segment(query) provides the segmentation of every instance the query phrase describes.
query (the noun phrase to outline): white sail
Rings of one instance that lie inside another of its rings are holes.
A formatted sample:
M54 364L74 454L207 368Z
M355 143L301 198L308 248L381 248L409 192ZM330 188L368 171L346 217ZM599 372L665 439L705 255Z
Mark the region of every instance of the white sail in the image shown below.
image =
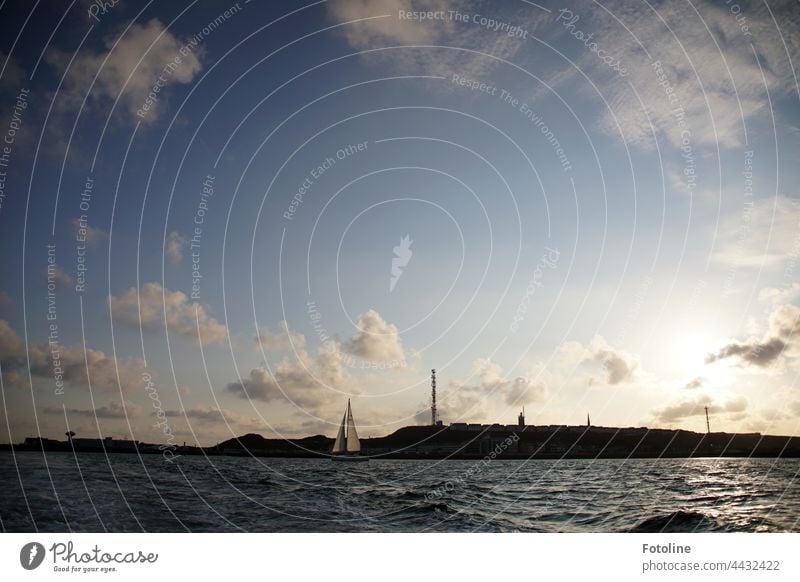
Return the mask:
M356 429L349 400L338 432L331 454L349 458L359 458L356 454L360 452L360 443Z
M346 451L349 453L355 453L360 452L360 443L356 429L349 401L346 415L347 419L346 444Z
M342 453L346 452L345 424L346 424L347 415L346 412L344 417L343 417L341 425L332 450L333 453Z

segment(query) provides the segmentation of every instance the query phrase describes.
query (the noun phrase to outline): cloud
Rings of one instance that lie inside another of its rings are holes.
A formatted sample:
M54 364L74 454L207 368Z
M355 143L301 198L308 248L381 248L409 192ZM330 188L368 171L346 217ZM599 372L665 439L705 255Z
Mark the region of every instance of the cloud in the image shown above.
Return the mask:
M188 248L189 242L187 239L174 230L168 236L166 243L166 253L172 263L176 264L180 263L183 257L183 253L186 248Z
M75 385L88 386L90 380L92 388L116 393L120 389L120 383L123 391L131 391L138 387L142 371L145 370L143 360L136 358L123 360L114 358L101 351L88 348L84 351L82 346L78 345L61 348L60 360L64 381ZM52 379L53 375L52 363L45 355L46 344L32 349L32 358L31 373L35 376ZM119 373L119 385L117 380Z
M273 332L263 327L259 334L255 339L257 348L258 346L266 351L301 350L305 348L306 340L304 335L290 329L286 320L281 320L280 325L282 331L278 332Z
M744 397L738 396L730 399L722 403L714 401L709 395L703 395L696 398L684 400L655 410L652 415L659 421L665 423L673 423L684 420L691 417L705 415L705 408L708 407L708 414L737 414L745 412L748 407L748 402Z
M486 417L486 395L479 386L453 383L445 390L441 390L438 396L437 407L439 417L447 422L462 422L466 421L475 422ZM420 405L419 409L414 416L415 421L420 424L430 424L431 420L430 403L426 402Z
M0 359L4 372L18 376L28 370L28 357L30 361L30 372L33 377L56 382L56 376L65 383L80 386L88 386L90 380L92 388L108 392L131 391L140 383L141 373L144 369L143 361L137 358L125 359L115 359L101 351L88 348L84 351L83 346L77 344L72 346L50 346L46 343L31 345L26 356L24 343L5 320L0 320ZM53 347L56 351L54 360ZM57 362L57 370L53 365Z
M345 351L370 361L405 361L405 356L398 330L395 325L387 323L377 311L371 309L365 313L359 316L357 325L358 331L344 346Z
M52 283L59 287L67 287L71 282L71 278L59 265L49 265L45 271L45 275L47 279L48 283Z
M780 195L773 198L754 200L752 206L747 206L738 212L730 213L723 217L712 257L717 263L738 268L755 269L772 269L781 268L788 259L797 256L800 249L800 235L797 226L800 221L800 204L795 200Z
M692 144L735 147L744 143L743 123L758 114L769 115L768 90L773 100L794 90L794 76L782 40L796 49L800 40L797 13L790 2L770 6L780 24L784 40L777 35L770 11L762 4L749 4L746 15L751 35L744 35L728 5L702 2L691 5L700 13L687 12L686 3L670 0L642 9L622 0L616 0L601 7L586 3L573 10L581 19L573 24L577 29L593 34L598 47L621 61L629 74L622 80L593 52L583 49L576 64L596 82L611 108L602 112L601 127L612 135L619 136L618 122L627 141L653 147L648 118L673 146L680 147L684 128L689 130ZM673 91L674 100L670 101L653 65L654 60L660 62L664 78ZM679 106L683 110L685 126L678 125L674 113ZM561 34L574 46L579 44L565 28ZM754 51L758 56L764 75L754 57ZM572 78L586 84L576 73ZM643 53L640 41L649 55Z
M783 429L779 428L781 424L787 427L791 427L792 421L796 421L796 416L800 415L797 411L800 410L800 402L789 402L784 404L782 408L778 409L774 408L765 408L759 411L758 416L752 414L745 426L745 430L749 432L773 433L785 430L791 431L791 428Z
M464 419L477 419L486 416L486 405L488 401L501 399L504 404L511 406L521 406L536 402L543 402L547 397L548 393L545 383L525 376L508 377L499 365L487 358L478 358L473 363L472 375L478 382L452 382L447 389L440 392L438 406L440 416L452 422L458 422ZM430 413L426 406L415 415L415 420L426 424L430 422Z
M517 404L520 405L535 402L540 402L545 399L547 392L546 388L544 384L534 382L528 378L518 377L502 388L501 393L503 393L506 404L511 405Z
M740 343L736 342L726 345L717 352L707 356L706 363L712 363L719 360L734 357L739 357L742 362L756 366L765 367L771 365L783 353L787 346L785 342L779 338L774 337L762 342Z
M701 377L696 377L684 385L685 390L686 389L692 390L700 388L705 384L705 378Z
M617 352L610 350L600 350L594 354L593 359L595 361L601 362L607 373L606 384L613 385L632 381L634 376L634 370L636 365L625 355L621 352Z
M467 3L455 4L446 0L333 0L327 4L329 18L337 23L352 22L337 30L354 49L363 50L392 46L429 45L442 48L403 48L362 54L361 58L380 67L407 74L451 76L455 71L464 78L478 79L485 76L499 64L498 60L475 53L479 52L510 61L529 41L484 27L471 21L462 22L448 18L422 21L398 17L401 11L420 11L425 12L460 9L466 11ZM522 8L509 8L495 4L492 11L494 19L518 26L530 34L535 34L538 26L546 22L548 15L542 11L533 11ZM440 85L445 90L455 89L455 85ZM457 48L469 50L453 50Z
M794 283L789 286L781 289L777 288L771 288L767 287L763 288L759 291L759 301L765 302L774 305L793 302L800 298L800 283Z
M4 120L2 132L4 133L10 129L9 124L13 122L15 127L13 138L14 145L13 158L33 151L35 145L34 138L34 129L37 125L29 123L28 117L32 115L31 110L34 106L31 97L27 73L18 63L16 59L0 50L0 68L3 72L0 82L0 119Z
M446 10L449 4L448 0L334 0L328 3L329 17L338 22L347 22L369 18L349 25L342 30L348 43L355 48L364 48L400 44L431 44L441 36L442 22L423 22L399 19L398 14L401 10L426 12L431 11ZM389 16L381 18L374 18L384 15ZM452 26L443 25L452 30Z
M226 391L243 399L258 400L270 403L276 401L290 402L303 409L318 414L330 404L340 404L345 395L358 393L357 388L342 366L342 356L336 342L329 342L313 357L303 350L298 350L294 359L284 359L271 371L264 367L258 367L251 370L248 376L242 380L229 383L224 387Z
M87 246L94 247L102 241L108 239L108 233L102 229L90 226L87 222L83 222L78 219L73 219L71 223L73 228L73 234L77 237L86 242Z
M14 357L18 357L24 355L24 344L14 331L6 320L0 320L0 359L5 360Z
M594 385L602 384L615 385L632 382L636 379L636 372L638 368L638 363L633 355L623 350L611 347L603 336L595 335L588 347L577 341L566 342L557 349L556 360L559 366L566 367L577 365L590 365L599 363L605 372L605 379L589 378L589 384Z
M485 393L500 395L506 404L510 405L519 404L527 404L544 400L547 394L546 387L541 383L537 383L530 379L520 376L510 379L505 376L501 367L487 358L480 358L473 363L474 370L480 381L478 388Z
M227 409L210 407L206 408L200 407L195 407L188 410L168 410L164 412L167 417L178 418L187 418L197 420L202 422L236 424L250 424L254 422L254 419L249 419Z
M115 320L137 328L140 324L140 313L142 328L151 331L161 330L166 319L168 330L203 346L218 342L223 342L227 336L227 328L208 314L206 307L199 303L189 301L187 295L180 291L170 291L156 282L151 282L144 285L138 295L136 288L132 287L118 296L109 296L109 303Z
M284 369L283 371L279 368L277 373L274 377L265 367L258 367L251 370L248 377L238 381L229 383L225 386L225 390L234 394L243 399L251 399L269 402L275 399L281 398L284 394L280 386L280 382L276 377L283 377L284 381L293 371Z
M606 372L605 385L615 385L632 382L635 378L635 371L638 365L633 356L625 351L612 348L603 337L598 335L594 337L589 349L585 351L583 363L600 363ZM594 378L590 380L590 384L604 383Z
M800 333L800 308L792 304L788 304L778 307L770 316L769 322L771 331L778 336L788 341L797 341Z
M93 409L65 408L68 415L84 416L92 418L107 419L123 419L127 417L137 417L142 415L142 407L136 404L126 401L124 406L118 401L112 401L107 406L103 406ZM46 407L42 410L48 414L63 414L64 410L60 407Z
M720 360L736 357L742 366L768 367L777 362L782 355L796 358L800 329L800 308L791 304L786 304L778 307L772 312L769 318L769 332L761 339L751 339L745 342L731 342L706 357L706 363L710 364Z
M96 74L97 78L93 86L89 103L104 104L119 97L121 105L130 113L132 121L142 119L135 114L141 108L161 75L165 78L166 86L177 83L188 84L202 68L198 57L203 53L199 50L180 52L186 44L164 28L163 24L156 18L143 25L134 23L122 37L108 36L104 41L107 51L95 53L84 48L69 65L73 54L55 49L47 51L46 61L61 73L69 67L60 96L62 108L73 111L79 107ZM144 121L152 121L163 104L164 96L163 90ZM173 62L177 56L181 61L171 73L165 72L164 67Z
M0 69L4 69L2 79L2 84L0 84L0 93L13 93L17 91L26 77L25 71L19 65L15 59L0 50Z

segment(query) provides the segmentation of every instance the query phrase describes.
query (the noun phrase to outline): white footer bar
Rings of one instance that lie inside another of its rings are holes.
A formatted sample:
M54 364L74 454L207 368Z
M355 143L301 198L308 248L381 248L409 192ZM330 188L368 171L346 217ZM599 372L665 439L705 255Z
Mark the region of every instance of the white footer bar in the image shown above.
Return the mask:
M618 580L800 580L800 534L6 534L0 535L0 570L3 580L101 580L128 581L177 579L186 582L193 579L222 581L287 579L361 582L381 580L433 580L434 576L452 580L532 580L547 575L562 580L593 579Z

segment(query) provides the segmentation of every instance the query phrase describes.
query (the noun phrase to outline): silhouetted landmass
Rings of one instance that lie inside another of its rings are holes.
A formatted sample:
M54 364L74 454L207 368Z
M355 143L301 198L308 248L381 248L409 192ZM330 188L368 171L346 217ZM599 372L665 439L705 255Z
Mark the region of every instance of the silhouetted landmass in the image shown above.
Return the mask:
M711 456L800 457L800 438L759 434L699 433L689 431L661 429L551 426L452 425L448 427L426 426L409 426L383 437L361 439L362 454L385 458L480 458L489 455L499 458L634 458ZM219 443L214 450L228 454L246 454L269 456L313 456L328 455L334 440L320 435L301 439L266 439L254 433Z
M557 459L562 458L673 458L717 456L726 457L800 457L800 438L774 435L717 433L707 434L681 430L571 426L530 426L453 424L449 426L408 426L383 437L361 439L362 454L378 458L403 459L481 458L485 457L514 459L525 458ZM332 447L334 439L321 435L292 439L269 439L252 433L224 441L212 447L170 446L169 450L176 454L294 457L327 457ZM167 446L131 441L109 439L74 439L70 442L31 437L19 445L0 445L0 449L93 452L162 453Z

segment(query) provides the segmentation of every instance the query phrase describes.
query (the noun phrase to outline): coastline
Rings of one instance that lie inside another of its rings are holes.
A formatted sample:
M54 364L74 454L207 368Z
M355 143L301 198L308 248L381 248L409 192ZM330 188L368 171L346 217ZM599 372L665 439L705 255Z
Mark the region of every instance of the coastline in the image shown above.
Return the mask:
M498 460L622 459L695 458L800 458L800 437L746 433L700 433L682 430L580 426L450 425L446 426L408 426L383 437L362 439L362 454L374 459L455 459L474 460L489 457ZM171 448L174 455L292 458L329 458L333 439L322 435L293 439L269 439L257 434L249 433L208 447L176 446ZM20 444L0 444L0 451L144 454L163 454L164 445L106 439L75 439L71 442L31 437Z

